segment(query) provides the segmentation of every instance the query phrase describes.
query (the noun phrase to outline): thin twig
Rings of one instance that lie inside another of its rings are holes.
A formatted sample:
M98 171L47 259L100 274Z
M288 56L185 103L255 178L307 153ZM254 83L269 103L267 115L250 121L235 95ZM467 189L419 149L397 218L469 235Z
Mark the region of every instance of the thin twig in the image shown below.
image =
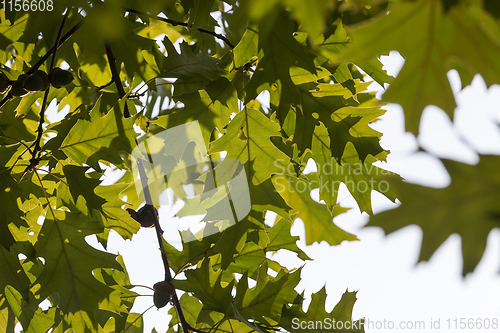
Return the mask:
M35 141L32 145L32 147L34 146L32 153L32 157L30 160L30 165L26 168L21 177L21 180L25 174L29 171L33 171L36 166L39 162L41 158L41 149L40 144L43 133L43 126L45 119L45 112L47 104L49 92L50 92L50 85L45 92L43 101L40 112L40 117L39 124L37 130L37 137ZM60 44L62 33L68 17L69 10L64 17L59 30L55 43L49 72L54 68L56 61L57 54L57 50Z
M30 68L26 74L30 75L34 73L53 53L55 49L55 46L45 53L45 55L37 61L37 63ZM63 36L61 38L57 48L58 48L68 40L83 24L84 20L83 20L78 23ZM8 102L14 98L11 90L0 102L0 109Z
M8 102L12 99L13 99L14 95L13 97L12 91L8 91L10 92L0 101L0 109Z
M17 139L13 137L7 135L6 136L0 126L0 132L4 134L2 134L0 134L0 137L4 137L8 139L10 139L16 142L21 144L26 147L26 149L30 151L31 154L31 150L29 146L24 143L24 142Z
M40 187L47 202L47 204L48 210L50 210L52 216L55 222L56 221L57 221L54 211L52 207L48 196L41 180L40 176L35 168L34 172L40 184ZM47 212L46 214L48 214L48 211Z
M162 238L163 231L160 226L157 214L152 214L157 237L158 242L161 253L163 263L165 272L165 281L170 282L172 278L169 265L167 256L163 246L163 236ZM147 205L153 206L153 202L151 194L149 190L148 180L142 160L139 157L137 160L138 169L145 199ZM176 293L172 294L172 300L177 311L181 325L185 333L191 332L205 333L202 331L200 331L190 326L187 322L184 316L183 311Z
M116 60L110 43L108 39L105 43L105 47L109 65L111 70L112 75L112 79L114 82L118 92L121 99L126 95L120 77L119 71L116 64ZM127 104L125 100L124 111L124 117L129 119L130 113Z
M182 26L188 28L190 27L190 25L186 23L173 20L166 18L160 17L146 13L141 12L133 9L127 8L125 8L126 11L139 15L147 16L147 17L155 19L159 21L165 22L173 25L174 26ZM198 28L197 31L214 36L215 37L222 40L232 49L234 49L234 46L224 35L216 33L213 31L208 30L200 28Z
M153 308L154 305L151 306L144 311L135 319L131 322L130 321L129 325L122 331L125 332L130 328L131 328L134 323L143 316L146 312L152 308Z
M84 19L79 22L64 35L65 36L60 37L60 41L57 45L57 49L61 47L74 33L80 29L84 22ZM29 75L33 73L52 55L56 49L55 45L54 47L53 47L49 50L46 53L43 57L39 59L35 65L33 65L27 73L25 73Z
M192 327L188 324L189 328L189 329L191 332L200 333L207 333L204 331L202 331Z
M96 87L97 90L101 90L109 86L114 83L114 81L112 78L111 81L103 85Z

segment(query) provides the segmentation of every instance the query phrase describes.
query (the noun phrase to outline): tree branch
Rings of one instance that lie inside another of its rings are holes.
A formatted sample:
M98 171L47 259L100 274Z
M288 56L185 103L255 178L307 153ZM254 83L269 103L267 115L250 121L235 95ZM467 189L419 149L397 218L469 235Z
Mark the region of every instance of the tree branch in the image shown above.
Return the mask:
M21 177L21 180L28 171L32 172L39 162L41 158L41 149L40 144L43 133L43 124L45 120L45 112L47 105L48 97L50 90L50 84L45 92L43 101L40 112L40 118L38 127L36 131L37 133L37 137L35 141L31 146L32 147L34 146L32 153L32 157L30 160L30 165L26 168ZM62 22L60 27L58 33L53 49L52 59L50 64L49 73L52 71L55 66L57 54L57 50L59 47L61 40L62 33L68 17L69 11L65 15Z
M46 52L44 56L38 60L36 64L31 67L26 74L30 75L34 73L54 52L55 46ZM69 39L76 31L80 29L84 22L84 19L78 23L63 36L60 39L57 49ZM0 109L8 102L14 97L11 91L0 101Z
M177 21L166 18L159 17L148 13L144 13L133 9L127 8L125 8L126 11L139 15L147 16L147 17L171 24L174 26L182 26L187 28L191 27L186 23ZM234 46L224 35L216 33L213 31L205 30L207 29L198 28L197 31L207 34L211 35L223 41L232 49L234 49Z
M158 242L161 253L163 263L165 272L165 281L170 282L172 278L169 265L167 256L163 246L163 231L160 226L157 214L152 214ZM153 202L150 191L149 192L148 178L146 174L142 160L138 158L137 161L138 169L145 199L147 205L154 207ZM178 315L182 327L185 333L189 333L190 331L195 332L204 333L190 326L187 322L183 314L183 311L176 293L174 292L172 299Z
M57 45L57 47L55 46L48 50L44 56L38 60L36 64L32 66L28 72L26 74L30 75L36 71L53 53L57 53L57 49L61 47L74 33L80 29L84 22L84 19L79 22L64 35L65 36L60 37L60 41Z
M0 102L0 109L8 102L13 98L12 92L10 90L9 92Z
M105 40L105 47L109 65L111 70L112 75L112 79L114 82L121 100L126 94L123 87L120 77L119 71L116 64L116 60L109 40ZM129 119L130 113L127 104L125 100L124 111L124 117Z

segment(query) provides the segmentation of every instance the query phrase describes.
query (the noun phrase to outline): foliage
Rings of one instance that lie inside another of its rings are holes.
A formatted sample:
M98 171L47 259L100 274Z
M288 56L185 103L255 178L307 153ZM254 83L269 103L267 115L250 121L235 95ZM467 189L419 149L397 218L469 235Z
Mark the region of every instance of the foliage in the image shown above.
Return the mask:
M389 85L382 101L399 103L404 107L407 130L417 135L421 113L428 104L440 106L451 118L456 104L445 74L452 68L459 72L464 87L479 73L489 85L500 83L500 48L499 5L494 0L315 0L221 0L117 1L77 0L70 3L54 0L52 9L41 12L0 9L0 50L2 81L13 87L20 75L62 67L73 73L74 81L61 89L54 86L17 98L13 88L4 92L0 112L0 269L0 329L11 333L18 322L25 332L143 332L141 315L130 312L135 296L121 257L91 247L84 238L94 234L105 248L111 230L132 241L140 226L125 210L139 208L145 199L135 191L134 162L130 157L140 135L149 139L164 130L198 120L204 142L178 153L186 158L207 150L212 160L226 156L216 169L222 180L243 166L250 191L251 211L234 226L211 233L229 220L220 207L220 194L205 193L202 184L209 184L207 172L191 166L186 177L169 178L168 185L185 205L179 216L204 213L207 224L202 238L182 232L183 246L179 251L159 236L166 267L166 280L170 280L170 268L175 275L172 282L181 298L174 297L169 332L190 328L196 331L270 332L274 331L307 332L294 326L293 318L311 321L332 317L340 321L351 321L356 292L346 292L331 313L325 311L326 293L324 288L314 295L307 311L297 290L301 269L290 270L270 258L275 251L289 249L305 262L309 260L289 231L297 217L304 221L306 244L325 241L334 246L358 238L336 226L332 219L348 210L337 204L338 186L345 184L363 212L372 215L371 193L376 190L402 206L373 216L369 224L391 232L410 224L420 225L424 233L421 260L427 260L450 234L459 233L463 240L464 274L473 271L483 253L488 232L500 224L498 156L482 156L478 166L443 160L453 183L443 190L404 183L398 176L376 166L390 154L380 146L381 134L368 126L384 114L383 103L367 90L370 80ZM377 57L397 49L407 60L396 80L387 75ZM105 167L124 169L125 175L114 185L101 185ZM58 121L47 121L44 112L48 105L68 114ZM198 200L185 199L183 185L194 183ZM263 222L267 211L279 215L272 226ZM315 162L318 172L303 174L309 159ZM318 189L322 204L311 199L310 192ZM269 95L269 107L262 106L261 92ZM51 306L44 310L39 305L47 299ZM425 204L430 200L440 203L432 208ZM218 22L210 14L221 15Z

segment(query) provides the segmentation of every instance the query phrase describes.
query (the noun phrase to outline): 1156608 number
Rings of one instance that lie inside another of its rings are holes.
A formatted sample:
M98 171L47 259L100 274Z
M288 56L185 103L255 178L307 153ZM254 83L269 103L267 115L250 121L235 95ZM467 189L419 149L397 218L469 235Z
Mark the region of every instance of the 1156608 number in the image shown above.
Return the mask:
M491 318L449 318L445 321L447 322L448 329L474 329L478 330L483 329L487 330L492 329L497 330L499 327L499 320L496 318L489 319Z
M24 11L51 11L54 9L53 5L53 0L1 0L2 8L6 11L17 11L15 12Z

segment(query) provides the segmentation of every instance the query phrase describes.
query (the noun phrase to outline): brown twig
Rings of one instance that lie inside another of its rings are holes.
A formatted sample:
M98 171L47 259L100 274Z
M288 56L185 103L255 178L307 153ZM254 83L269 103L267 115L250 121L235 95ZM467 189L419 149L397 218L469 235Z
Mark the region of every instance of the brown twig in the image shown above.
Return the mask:
M169 265L167 256L163 246L163 236L162 238L163 231L160 226L157 214L152 214L158 242L161 253L163 263L165 272L165 281L170 282L172 278ZM153 206L153 202L151 194L149 190L148 179L144 167L142 160L139 157L137 160L138 169L145 199L147 205ZM172 297L173 302L178 314L181 325L185 333L187 333L190 331L200 332L191 327L187 322L185 318L178 298L175 292Z
M54 53L55 47L53 47L47 51L43 57L38 60L36 64L31 67L26 74L31 75ZM83 24L84 20L83 20L78 23L63 36L60 39L57 49L69 39ZM8 102L13 98L12 91L8 91L10 92L0 101L0 109Z
M38 127L36 131L37 133L37 137L35 141L30 147L34 147L32 153L32 157L30 160L30 165L26 168L21 177L21 180L28 171L32 172L39 162L41 158L41 148L40 144L43 133L43 126L45 119L45 112L47 105L48 97L50 90L50 84L45 92L40 112L40 118ZM52 59L50 65L49 74L51 70L52 71L56 64L57 50L59 47L61 40L62 33L68 17L69 10L64 17L60 27L58 33L53 49Z
M50 50L49 49L43 57L39 59L35 65L33 65L27 73L25 73L29 75L33 73L54 53L57 53L57 49L63 45L74 33L80 29L84 22L84 19L79 22L64 35L65 36L60 37L60 40L56 48L55 44Z
M155 19L159 21L165 22L173 25L174 26L182 26L188 28L190 27L190 25L186 23L173 20L166 18L160 17L146 13L141 12L133 9L127 8L125 8L126 11L139 15L147 16L147 17ZM234 49L234 46L224 35L216 33L213 31L208 30L200 28L198 28L197 31L207 34L211 35L223 41L232 49Z
M0 109L8 102L14 97L12 93L12 91L8 91L10 92L0 101Z
M110 43L108 39L105 43L105 47L109 65L111 70L112 75L112 79L114 82L121 100L126 94L121 81L119 71L116 64L116 60ZM124 117L129 119L130 113L127 104L125 100L124 111Z

